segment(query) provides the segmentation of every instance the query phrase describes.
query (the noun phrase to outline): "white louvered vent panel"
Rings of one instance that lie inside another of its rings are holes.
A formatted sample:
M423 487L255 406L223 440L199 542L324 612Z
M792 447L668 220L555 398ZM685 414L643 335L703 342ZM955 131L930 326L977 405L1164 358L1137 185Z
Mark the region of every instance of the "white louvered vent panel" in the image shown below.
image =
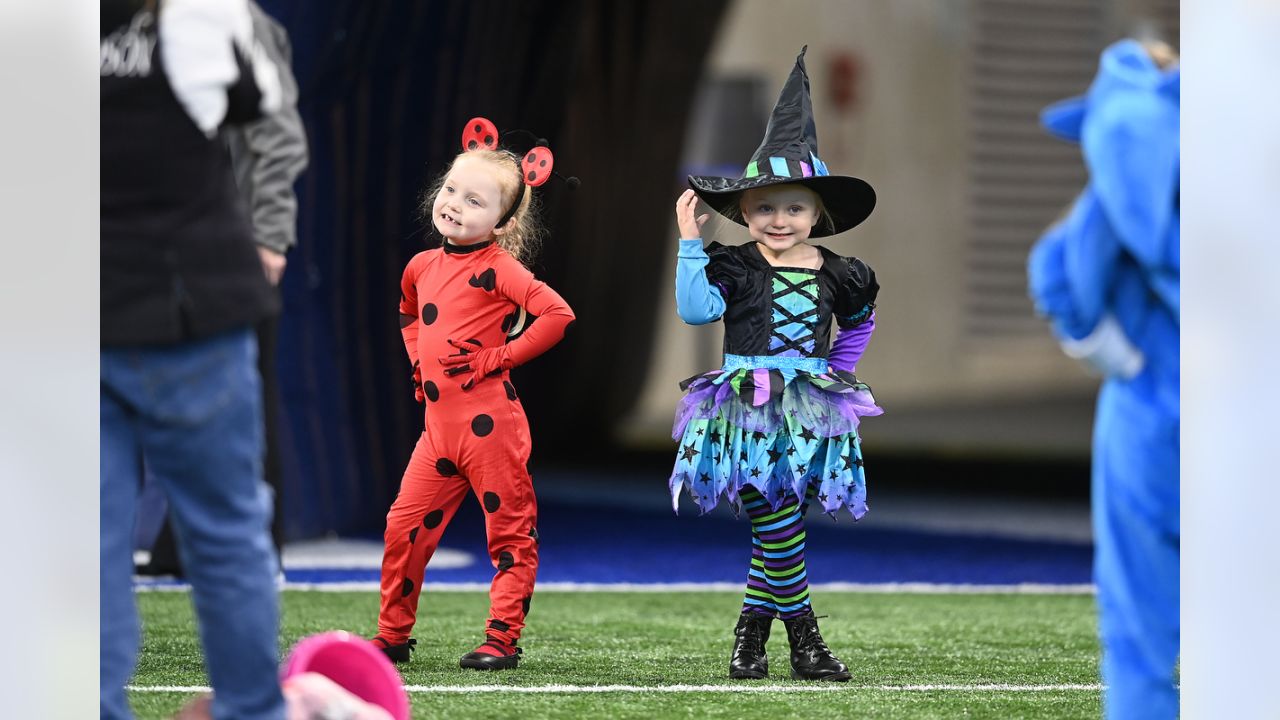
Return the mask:
M1181 23L1179 16L1181 5L1178 0L1130 0L1125 12L1121 13L1119 19L1122 27L1116 28L1117 35L1127 35L1134 32L1155 32L1155 36L1173 46L1175 50L1182 50L1178 35Z
M1180 50L1180 2L1176 0L1141 0L1134 3L1133 11L1139 20L1150 24L1158 37L1173 46L1175 50Z
M1098 55L1105 43L1103 0L974 0L971 88L971 152L969 165L970 221L966 275L966 322L972 338L986 339L1045 332L1043 322L1036 318L1026 290L1025 261L1034 241L1070 202L1086 180L1078 148L1050 137L1039 125L1039 112L1048 103L1083 92L1095 73Z
M1161 24L1161 30L1167 34L1167 41L1181 52L1180 33L1180 3L1176 0L1155 0L1155 12L1157 19Z

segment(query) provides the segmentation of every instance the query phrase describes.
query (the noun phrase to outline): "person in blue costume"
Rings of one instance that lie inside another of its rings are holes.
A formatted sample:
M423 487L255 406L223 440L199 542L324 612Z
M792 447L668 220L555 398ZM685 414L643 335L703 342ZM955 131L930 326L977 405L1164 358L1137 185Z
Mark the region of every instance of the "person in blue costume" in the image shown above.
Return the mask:
M871 268L856 258L843 257L807 241L847 231L866 219L876 204L873 188L859 178L832 175L819 157L803 49L774 108L764 139L739 179L695 176L675 206L680 235L676 282L677 309L684 322L697 325L724 318L724 367L686 380L672 435L680 444L669 486L675 508L683 491L705 514L724 497L736 511L745 509L752 522L753 551L730 663L730 678L757 679L769 676L765 645L775 616L786 625L793 679L846 681L851 673L824 643L811 606L805 562L804 514L814 500L829 515L845 507L856 520L867 512L864 472L858 433L859 417L881 414L869 389L853 373L873 329L878 284ZM710 215L695 213L699 197L720 214L746 227L752 241L739 246L702 245L701 228ZM833 321L838 335L832 347Z
M1179 266L1179 126L1180 86L1176 55L1166 45L1125 40L1112 45L1102 55L1099 71L1086 95L1048 107L1041 118L1048 131L1081 145L1090 180L1063 220L1047 230L1031 253L1028 268L1030 291L1040 313L1048 317L1066 353L1089 364L1104 377L1097 403L1093 438L1092 489L1097 584L1106 718L1176 718L1179 704L1174 678L1179 649L1179 430Z

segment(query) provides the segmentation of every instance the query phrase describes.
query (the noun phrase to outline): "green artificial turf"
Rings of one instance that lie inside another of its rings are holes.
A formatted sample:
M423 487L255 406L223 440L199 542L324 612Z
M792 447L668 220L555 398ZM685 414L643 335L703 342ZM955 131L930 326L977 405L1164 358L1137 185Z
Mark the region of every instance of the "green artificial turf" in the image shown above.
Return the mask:
M633 692L528 694L515 692L411 693L414 718L487 717L536 718L798 717L831 718L1088 718L1100 714L1100 693L1097 689L1030 690L908 690L902 686L1045 685L1096 685L1098 660L1093 597L1085 595L947 594L900 594L817 592L814 603L826 641L851 668L854 680L820 693ZM505 686L590 685L664 686L713 684L749 688L754 684L727 680L727 660L741 595L723 592L538 592L521 645L525 653L519 670L487 674L458 669L458 658L481 642L488 597L475 592L432 592L429 586L422 599L415 636L420 641L412 663L400 666L407 686L501 685ZM187 593L139 593L145 637L134 686L207 686ZM302 636L340 628L368 637L374 634L379 598L372 592L285 591L282 596L282 653ZM134 691L130 696L139 718L165 718L174 712L190 695ZM769 646L772 671L767 686L814 686L788 679L786 636L778 622Z

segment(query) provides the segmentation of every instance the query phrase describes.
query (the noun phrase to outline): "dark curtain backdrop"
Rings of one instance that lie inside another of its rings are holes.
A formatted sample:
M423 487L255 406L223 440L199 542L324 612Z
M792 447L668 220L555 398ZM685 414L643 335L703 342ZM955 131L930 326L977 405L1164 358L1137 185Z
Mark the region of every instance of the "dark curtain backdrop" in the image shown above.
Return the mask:
M302 113L309 137L312 164L299 183L299 246L291 253L283 287L285 306L280 341L285 532L289 538L379 531L421 424L421 408L414 402L396 312L402 268L415 253L440 242L416 217L420 193L458 151L463 123L477 114L491 118L500 129L525 128L549 139L559 171L582 179L577 191L553 181L539 190L550 235L533 271L563 294L580 318L563 344L514 374L534 435L534 465L596 459L609 452L613 427L636 399L649 357L657 296L663 264L671 261L674 239L666 236L675 197L670 197L692 96L726 2L572 0L321 2L310 0L262 0L263 7L290 30Z

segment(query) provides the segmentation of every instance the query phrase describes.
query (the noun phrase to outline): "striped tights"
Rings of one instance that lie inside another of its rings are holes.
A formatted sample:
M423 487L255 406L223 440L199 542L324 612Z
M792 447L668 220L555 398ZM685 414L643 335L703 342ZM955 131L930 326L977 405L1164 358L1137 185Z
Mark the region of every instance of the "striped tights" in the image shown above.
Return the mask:
M742 612L766 615L787 619L807 614L811 609L805 561L805 542L804 513L814 492L812 487L803 501L789 493L775 511L755 488L747 486L739 494L752 525L752 556Z

